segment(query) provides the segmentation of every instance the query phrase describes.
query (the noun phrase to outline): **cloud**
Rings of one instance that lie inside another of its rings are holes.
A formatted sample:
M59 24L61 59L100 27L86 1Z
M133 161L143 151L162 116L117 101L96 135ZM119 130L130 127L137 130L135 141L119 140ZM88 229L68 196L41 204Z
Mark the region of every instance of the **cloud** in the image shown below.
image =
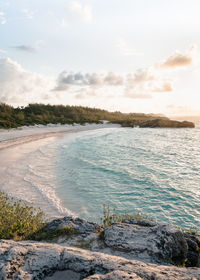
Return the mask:
M166 113L170 115L181 116L193 116L191 115L196 116L194 115L198 116L200 113L200 112L197 108L197 110L193 108L193 109L189 106L184 105L180 105L178 106L173 104L169 104L166 108L167 109Z
M0 48L0 53L6 54L5 53L7 52L5 50L1 49Z
M153 70L155 69L139 69L133 74L128 74L126 78L126 87L124 91L124 95L125 97L134 98L152 98L152 93L159 92L170 92L173 90L172 87L171 82L169 79L161 77Z
M14 47L16 49L20 51L26 52L33 53L36 51L34 47L26 45L22 45Z
M38 51L41 46L44 45L44 41L42 40L38 40L38 42L37 40L33 46L27 45L23 45L15 46L14 48L17 50L30 53L34 53Z
M139 69L132 73L125 74L123 75L112 72L104 73L86 73L62 71L57 78L48 78L41 75L24 70L19 64L8 58L6 59L0 59L0 102L16 103L41 102L47 100L57 102L59 99L62 103L67 97L79 99L110 98L124 98L143 99L152 98L154 94L158 93L172 92L173 88L172 84L173 80L165 76L166 72L162 71L161 67L153 66L152 67ZM32 51L32 48L25 45L18 46L19 49L25 51ZM40 40L35 43L34 47L35 49L42 45L44 42ZM164 63L170 60L168 59Z
M135 99L150 99L152 98L152 94L150 93L140 92L136 92L134 89L126 88L124 92L124 95L123 96L128 98Z
M69 27L69 23L65 20L67 19L62 18L61 21L60 25L61 25L62 28L66 28Z
M88 5L82 5L80 2L76 1L71 1L68 7L68 10L73 18L76 20L79 20L84 22L88 22L92 21L92 7Z
M41 97L43 92L48 91L48 87L52 86L49 80L41 75L31 72L25 70L17 63L8 58L4 59L0 59L0 102L23 104L31 102L36 102L41 101Z
M93 89L88 89L83 88L79 89L77 92L76 90L75 97L77 99L84 99L90 97L96 97L98 93Z
M121 55L126 56L139 56L144 54L142 52L138 52L133 48L129 46L127 42L123 39L120 39L118 43L117 42L117 47L119 50L121 54Z
M80 99L81 99L93 96L101 96L100 91L108 92L107 91L114 93L112 94L114 97L115 93L123 97L142 99L147 98L152 98L152 93L172 92L172 85L170 79L161 77L152 70L154 69L139 69L134 73L130 73L125 76L110 72L102 74L93 73L89 73L83 74L80 72L75 73L65 71L61 72L57 79L57 83L53 90L54 91L60 91L75 92L75 96ZM115 89L119 89L116 92Z
M0 12L0 24L2 24L2 25L6 23L7 22L6 17L4 12Z
M190 65L192 62L192 58L189 54L185 55L177 52L176 53L168 58L162 65L162 67L168 68L183 67Z
M35 43L35 48L38 49L45 44L45 41L43 40L37 40Z
M26 18L32 20L34 18L35 12L31 11L30 10L25 8L25 10L24 8L21 12L25 15Z
M123 77L119 75L117 75L111 72L104 74L89 73L83 74L80 72L75 73L71 72L63 71L58 77L57 81L57 85L54 89L54 91L61 91L69 89L70 86L88 86L93 87L114 86L119 86L123 85Z
M174 68L179 68L189 66L193 61L193 55L196 48L193 44L189 49L187 53L183 54L177 51L171 56L162 62L157 63L151 67L144 69L138 69L135 73L127 74L124 93L124 97L135 98L152 98L152 93L156 93L173 92L172 79L162 76L162 69L167 68L173 69Z
M103 82L107 85L112 86L119 86L123 85L124 81L123 77L119 75L114 74L113 72L109 72L104 78Z
M173 91L172 84L169 82L165 82L165 80L159 88L159 86L154 88L153 91L154 92L169 92Z
M162 62L157 64L157 67L164 68L179 68L188 66L192 64L193 60L193 51L194 53L195 46L191 46L188 52L184 54L178 51L176 51L173 55L169 57L164 61Z

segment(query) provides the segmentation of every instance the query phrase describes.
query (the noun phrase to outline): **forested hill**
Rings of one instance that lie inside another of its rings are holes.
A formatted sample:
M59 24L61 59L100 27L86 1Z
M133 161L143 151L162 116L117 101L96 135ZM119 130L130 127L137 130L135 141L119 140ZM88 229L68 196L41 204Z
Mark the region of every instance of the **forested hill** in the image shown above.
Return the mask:
M194 127L194 124L190 122L182 122L172 121L162 115L153 114L133 113L129 113L127 114L116 111L117 112L109 112L105 110L100 109L77 106L50 105L38 104L29 104L28 106L15 108L9 105L1 103L0 106L0 128L6 129L32 125L39 124L45 125L50 123L57 124L70 124L77 123L81 124L90 123L102 123L103 120L106 120L112 123L117 123L123 126L128 126L132 127L136 126L145 127Z
M132 122L136 120L144 121L160 117L157 115L152 115L138 114L134 113L126 114L119 112L109 112L105 110L98 109L79 106L48 105L40 104L30 104L26 107L21 107L15 108L11 106L4 104L0 104L0 128L14 128L26 125L42 124L44 125L49 123L58 124L56 123L66 124L81 123L79 124L90 123L101 123L103 119L114 123L127 124Z

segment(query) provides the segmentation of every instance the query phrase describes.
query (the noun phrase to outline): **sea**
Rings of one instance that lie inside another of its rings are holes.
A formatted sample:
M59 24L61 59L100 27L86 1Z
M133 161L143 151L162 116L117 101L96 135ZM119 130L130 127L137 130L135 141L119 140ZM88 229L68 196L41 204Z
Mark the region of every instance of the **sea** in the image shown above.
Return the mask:
M6 170L7 178L2 189L7 184L21 191L23 199L29 201L45 201L44 208L47 204L59 215L73 215L92 221L100 222L103 214L103 205L105 204L120 214L129 214L142 213L159 222L173 224L187 229L192 228L199 230L200 224L200 119L195 119L196 129L185 128L181 129L159 128L132 128L110 127L72 133L68 133L54 141L46 141L31 153L22 158ZM20 189L22 185L27 186L22 190Z

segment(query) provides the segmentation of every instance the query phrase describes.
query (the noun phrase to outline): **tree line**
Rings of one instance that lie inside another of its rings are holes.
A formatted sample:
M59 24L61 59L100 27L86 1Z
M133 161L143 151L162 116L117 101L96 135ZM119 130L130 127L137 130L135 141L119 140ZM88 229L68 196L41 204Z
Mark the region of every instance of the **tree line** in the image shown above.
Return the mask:
M22 126L26 126L40 124L45 125L50 123L55 124L72 124L77 123L81 124L90 123L102 123L103 119L113 123L118 123L122 125L134 123L140 121L145 121L151 119L157 118L163 116L156 115L137 113L122 113L118 111L114 112L110 112L105 110L80 106L73 106L36 104L30 104L25 107L19 107L15 108L12 106L2 103L0 105L0 128L8 129L11 128L16 128Z

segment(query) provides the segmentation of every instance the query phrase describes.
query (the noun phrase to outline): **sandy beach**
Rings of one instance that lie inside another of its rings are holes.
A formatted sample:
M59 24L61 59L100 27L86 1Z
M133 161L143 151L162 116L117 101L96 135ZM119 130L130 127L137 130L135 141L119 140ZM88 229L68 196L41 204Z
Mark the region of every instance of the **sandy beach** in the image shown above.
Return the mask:
M31 162L39 161L41 165L41 169L45 167L46 164L51 165L50 160L45 158L45 153L41 154L41 150L44 149L48 145L53 145L60 139L67 134L71 135L80 132L89 130L105 128L115 126L110 124L89 124L84 126L78 125L70 126L72 125L54 125L30 127L24 127L20 129L0 130L0 190L2 190L8 194L18 199L24 200L30 204L45 210L46 215L49 217L59 217L65 215L69 215L74 214L62 208L60 200L56 196L54 188L45 187L41 188L40 183L45 177L45 175L38 179L37 184L32 185L27 178L29 170L31 167ZM51 174L46 173L46 177L51 180Z

